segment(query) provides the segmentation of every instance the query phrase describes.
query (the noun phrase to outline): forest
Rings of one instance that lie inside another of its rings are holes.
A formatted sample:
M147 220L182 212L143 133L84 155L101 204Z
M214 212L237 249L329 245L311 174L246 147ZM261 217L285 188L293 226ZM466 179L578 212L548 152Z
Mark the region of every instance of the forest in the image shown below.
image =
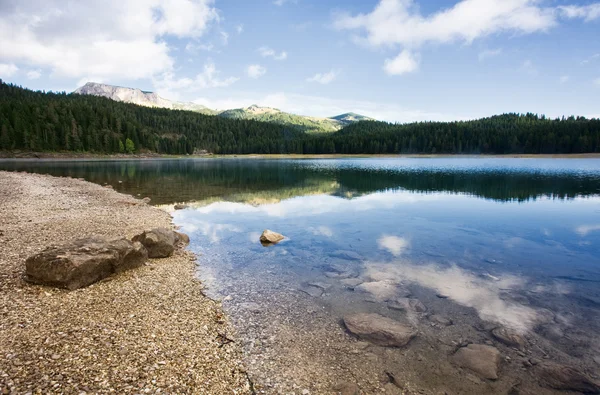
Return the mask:
M600 153L600 120L574 116L552 119L536 114L506 114L470 121L442 122L424 122L398 124L376 121L363 121L352 124L334 133L308 134L296 129L273 123L225 118L186 111L151 108L113 101L100 97L61 93L33 91L0 80L0 151L27 151L44 152L70 151L100 153L130 153L189 154L202 151L218 154L334 154L420 154L442 153L449 154L524 154Z

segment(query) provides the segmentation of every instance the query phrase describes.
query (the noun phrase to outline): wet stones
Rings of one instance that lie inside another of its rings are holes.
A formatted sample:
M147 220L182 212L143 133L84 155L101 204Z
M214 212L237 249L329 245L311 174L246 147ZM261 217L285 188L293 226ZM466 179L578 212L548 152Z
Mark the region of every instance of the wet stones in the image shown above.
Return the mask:
M182 236L175 231L165 228L156 228L149 231L144 231L142 234L134 236L132 240L134 242L139 242L145 246L148 251L148 257L153 258L163 258L171 256L173 254L176 245L180 240ZM189 238L186 237L189 243Z
M451 356L451 361L458 366L471 370L482 378L494 380L498 379L498 368L500 360L500 352L495 347L479 344L469 344L468 346L460 348L455 354Z
M497 340L510 347L513 347L523 351L526 341L525 341L524 337L507 329L503 327L494 328L491 332L492 336Z
M260 237L260 242L264 245L269 245L276 244L283 240L285 237L282 235L276 232L266 229L268 230L264 230Z
M361 313L345 316L343 320L348 331L362 339L381 346L396 347L401 347L407 345L416 335L415 330L411 327L389 318L373 313Z
M72 290L88 286L113 274L118 273L141 266L148 260L148 253L145 247L139 242L132 242L125 239L109 240L99 237L93 237L76 240L67 244L49 247L37 254L26 259L26 279L33 283L54 286Z
M369 294L377 301L383 302L391 299L396 296L397 292L397 285L386 281L377 281L373 282L365 282L359 285L354 288L355 291L364 292Z
M538 376L544 386L559 390L576 391L589 394L596 394L600 393L600 384L592 381L592 380L576 369L571 367L552 363L546 363L538 365Z
M323 294L324 290L324 289L318 286L309 284L305 284L300 287L299 290L313 297L319 297Z

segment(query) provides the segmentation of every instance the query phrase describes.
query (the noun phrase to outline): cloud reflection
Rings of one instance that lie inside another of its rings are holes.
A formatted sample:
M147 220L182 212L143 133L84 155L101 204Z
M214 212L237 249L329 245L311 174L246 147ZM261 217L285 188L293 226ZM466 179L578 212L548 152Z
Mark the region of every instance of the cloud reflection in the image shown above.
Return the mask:
M517 303L504 300L500 297L501 292L525 288L525 281L519 277L507 275L492 279L481 278L457 266L441 267L433 264L417 265L401 260L390 263L366 263L364 276L377 281L387 281L393 283L412 282L435 291L464 306L471 307L476 310L481 319L499 323L520 333L530 330L536 323L538 316L534 309Z
M582 237L586 236L590 233L596 231L600 231L600 224L596 224L594 225L583 225L576 228L575 231L577 233Z
M388 251L393 255L397 257L401 255L404 251L404 250L408 248L410 244L408 240L396 236L384 235L377 241L380 249L384 249Z

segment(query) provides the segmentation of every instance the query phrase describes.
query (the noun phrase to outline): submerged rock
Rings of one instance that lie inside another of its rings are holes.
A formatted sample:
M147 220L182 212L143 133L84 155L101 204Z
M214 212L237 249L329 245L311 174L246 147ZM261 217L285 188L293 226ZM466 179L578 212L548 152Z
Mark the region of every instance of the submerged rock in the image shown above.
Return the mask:
M551 363L545 363L538 366L539 377L543 383L548 387L560 390L576 391L588 394L596 394L600 393L600 384L593 381L578 370L572 367Z
M497 327L499 328L494 328L491 332L492 336L499 341L510 347L518 348L520 350L524 349L526 343L524 337L507 329L502 327Z
M333 257L346 260L355 261L362 261L363 257L357 253L352 251L344 250L336 250L329 255Z
M433 314L435 315L431 315L427 318L432 322L443 326L449 326L453 324L453 321L450 319L443 317L439 315Z
M272 244L276 244L283 240L285 238L284 236L280 234L267 229L268 230L264 230L260 237L260 242L267 245Z
M186 204L175 204L174 206L174 210L181 210L189 208L190 206Z
M141 234L133 237L132 241L142 243L148 251L148 256L151 258L162 258L171 256L173 254L176 245L180 240L189 242L189 238L186 235L184 238L182 234L166 228L157 228L149 231L145 231Z
M370 294L376 301L383 302L389 300L393 298L397 295L397 285L393 283L386 281L375 281L371 282L364 282L354 288L355 291L364 292Z
M43 251L26 259L26 274L27 280L33 283L54 286L73 290L88 286L113 274L141 266L146 262L148 255L146 248L141 243L129 241L125 239L109 240L99 237L91 237L77 240L65 245L48 247Z
M388 308L396 310L407 311L424 312L428 311L427 310L426 306L419 300L415 298L401 298L388 302Z
M416 335L415 330L411 327L389 318L373 313L359 313L344 317L344 324L349 331L360 338L382 346L401 347L407 345Z
M318 286L306 284L300 287L299 290L313 297L319 297L323 294L324 290L324 289Z
M468 346L460 348L451 358L452 362L461 367L466 368L474 372L483 378L495 380L498 379L498 367L500 360L500 352L495 347L479 344L469 344Z

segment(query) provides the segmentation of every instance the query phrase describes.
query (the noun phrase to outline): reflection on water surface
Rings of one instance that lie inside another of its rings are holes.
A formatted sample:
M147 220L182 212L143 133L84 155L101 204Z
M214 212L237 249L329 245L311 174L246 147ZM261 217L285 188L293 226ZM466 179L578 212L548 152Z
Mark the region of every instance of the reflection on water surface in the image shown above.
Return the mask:
M201 254L199 272L212 296L223 300L242 338L251 376L265 393L335 393L335 388L357 386L364 393L421 391L425 393L555 393L557 385L547 382L547 371L557 364L573 367L593 386L600 373L600 160L588 159L377 159L345 160L172 160L101 162L0 162L0 167L85 178L101 184L109 183L121 192L151 197L153 203L167 206L184 201L191 207L173 213L175 222L192 237L191 248ZM375 313L413 329L416 335L407 346L396 348L382 347L349 334L342 321L355 313ZM463 358L470 343L497 348L500 356L493 374L479 371ZM287 236L287 240L266 249L257 240L266 227ZM574 382L560 384L576 391Z

